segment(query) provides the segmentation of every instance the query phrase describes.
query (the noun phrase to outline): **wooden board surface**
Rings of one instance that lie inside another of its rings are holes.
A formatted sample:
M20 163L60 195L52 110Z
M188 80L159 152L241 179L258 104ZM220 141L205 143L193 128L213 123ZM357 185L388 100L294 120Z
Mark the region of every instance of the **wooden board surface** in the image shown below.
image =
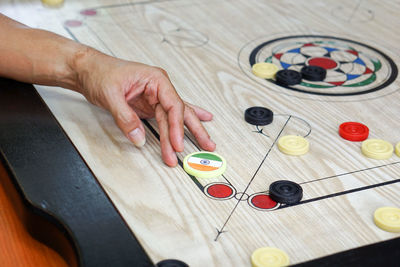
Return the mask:
M380 138L395 144L400 141L399 125L400 97L398 79L381 89L365 94L360 92L378 87L390 78L393 68L383 54L399 65L400 22L397 17L398 1L263 1L201 1L173 0L141 2L89 1L84 4L69 0L60 10L45 9L33 0L22 6L22 1L3 5L5 13L30 25L53 30L116 56L165 68L181 96L188 101L204 107L214 113L214 121L204 124L217 144L217 152L225 157L229 165L224 177L208 180L197 179L195 183L180 167L168 168L161 162L158 139L147 129L148 142L143 149L134 148L120 132L108 113L87 103L81 96L71 92L42 87L38 87L42 96L154 262L167 258L178 258L194 266L246 266L253 251L260 246L275 246L289 254L292 264L400 236L385 232L373 225L372 214L380 206L400 206L400 158L394 155L389 160L375 160L364 157L360 151L360 144L343 140L337 133L338 126L344 121L361 121L370 128L370 138ZM382 62L381 70L376 72L376 80L368 85L352 88L341 86L324 90L307 87L313 94L288 89L255 77L251 74L249 60L251 51L264 44L257 60L265 60L275 47L288 44L279 38L304 35L286 40L293 42L331 41L337 46L347 44L369 56ZM261 211L249 205L252 195L266 191L270 183L281 178L301 183L304 191L303 202L296 206L279 208L273 211ZM311 151L303 157L292 157L282 154L275 145L278 138L287 134L307 135ZM262 128L264 135L243 120L243 110L254 105L265 106L277 113L273 124ZM212 182L229 183L238 194L227 200L214 200L200 189ZM198 150L192 136L187 133L184 152L179 157ZM81 15L81 10L94 7L95 15ZM316 93L342 92L348 96L332 96ZM316 34L320 37L303 37ZM151 126L157 129L153 120Z

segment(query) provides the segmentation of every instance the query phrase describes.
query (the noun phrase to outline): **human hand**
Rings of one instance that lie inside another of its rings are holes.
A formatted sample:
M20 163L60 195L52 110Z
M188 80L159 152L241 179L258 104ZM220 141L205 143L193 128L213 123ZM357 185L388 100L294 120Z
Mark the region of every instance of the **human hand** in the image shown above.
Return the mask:
M177 162L176 152L183 152L184 124L194 136L202 149L214 152L216 146L204 128L200 121L208 121L212 119L212 114L205 110L182 101L172 84L166 72L160 68L148 66L144 64L126 61L108 56L91 49L86 49L82 54L78 54L72 64L77 70L78 85L76 90L83 94L91 103L106 109L111 113L117 125L129 140L139 147L145 145L145 131L140 118L155 118L159 127L162 159L169 166L176 166Z
M118 126L129 140L139 147L145 144L145 132L140 118L150 118L155 117L159 126L162 157L166 165L173 166L177 164L176 152L183 152L184 124L192 132L202 149L211 151L215 150L215 145L202 125L199 120L211 120L212 116L208 111L186 104L181 100L170 81L166 72L159 68L123 60L108 56L94 49L47 31L30 28L0 14L0 32L7 37L7 42L0 42L0 75L21 81L38 84L58 86L71 89L80 92L91 102L110 111Z

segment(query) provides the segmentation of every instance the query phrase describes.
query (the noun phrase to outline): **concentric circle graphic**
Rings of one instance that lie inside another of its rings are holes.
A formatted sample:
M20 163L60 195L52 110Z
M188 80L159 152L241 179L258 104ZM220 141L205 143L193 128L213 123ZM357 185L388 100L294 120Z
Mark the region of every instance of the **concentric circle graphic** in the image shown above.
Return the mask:
M232 198L236 193L236 189L231 185L226 183L216 182L215 183L211 183L205 186L203 190L206 195L211 198L217 200L226 200Z
M398 75L398 68L391 57L370 45L344 38L321 35L296 35L281 37L266 41L267 37L258 39L248 43L241 51L239 55L239 64L242 70L252 79L270 88L274 83L282 92L289 91L310 95L336 97L365 95L385 89L395 81ZM308 80L304 76L300 84L285 86L277 85L274 79L263 79L251 74L248 70L253 65L261 62L274 63L280 70L285 69L301 72L305 66L316 66L326 70L326 76L322 81ZM387 91L394 91L390 87Z
M258 193L252 194L247 200L248 204L252 207L258 210L263 211L271 211L276 209L280 207L280 204L271 199L268 192L260 192Z

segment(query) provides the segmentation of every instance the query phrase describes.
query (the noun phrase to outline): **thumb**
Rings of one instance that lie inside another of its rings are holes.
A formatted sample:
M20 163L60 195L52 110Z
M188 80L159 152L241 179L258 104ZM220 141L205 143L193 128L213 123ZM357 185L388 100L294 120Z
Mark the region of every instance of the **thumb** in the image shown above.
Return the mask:
M112 111L111 112L114 119L116 123L121 130L128 139L138 147L142 147L146 141L144 128L142 123L139 117L127 103L125 99L123 99L112 107Z

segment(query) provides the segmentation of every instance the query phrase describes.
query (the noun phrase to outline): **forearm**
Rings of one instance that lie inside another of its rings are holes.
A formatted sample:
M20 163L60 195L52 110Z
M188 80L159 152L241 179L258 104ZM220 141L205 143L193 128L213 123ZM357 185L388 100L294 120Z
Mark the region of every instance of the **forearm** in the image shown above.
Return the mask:
M166 72L162 69L135 62L127 61L106 55L96 50L49 32L27 27L0 14L0 75L21 81L38 84L58 86L74 90L82 94L92 103L109 110L119 127L126 137L139 147L143 146L145 142L145 130L140 118L155 118L159 126L161 147L163 160L170 166L175 166L177 162L176 152L183 152L184 123L192 133L202 149L213 151L215 147L207 132L201 124L199 119L206 120L211 120L212 114L204 110L187 106L178 95Z
M79 75L77 69L77 62L83 61L86 56L92 49L63 37L47 31L37 29L33 29L10 19L0 14L0 36L2 37L0 41L0 76L14 79L25 82L46 85L60 86L74 90L80 91Z

